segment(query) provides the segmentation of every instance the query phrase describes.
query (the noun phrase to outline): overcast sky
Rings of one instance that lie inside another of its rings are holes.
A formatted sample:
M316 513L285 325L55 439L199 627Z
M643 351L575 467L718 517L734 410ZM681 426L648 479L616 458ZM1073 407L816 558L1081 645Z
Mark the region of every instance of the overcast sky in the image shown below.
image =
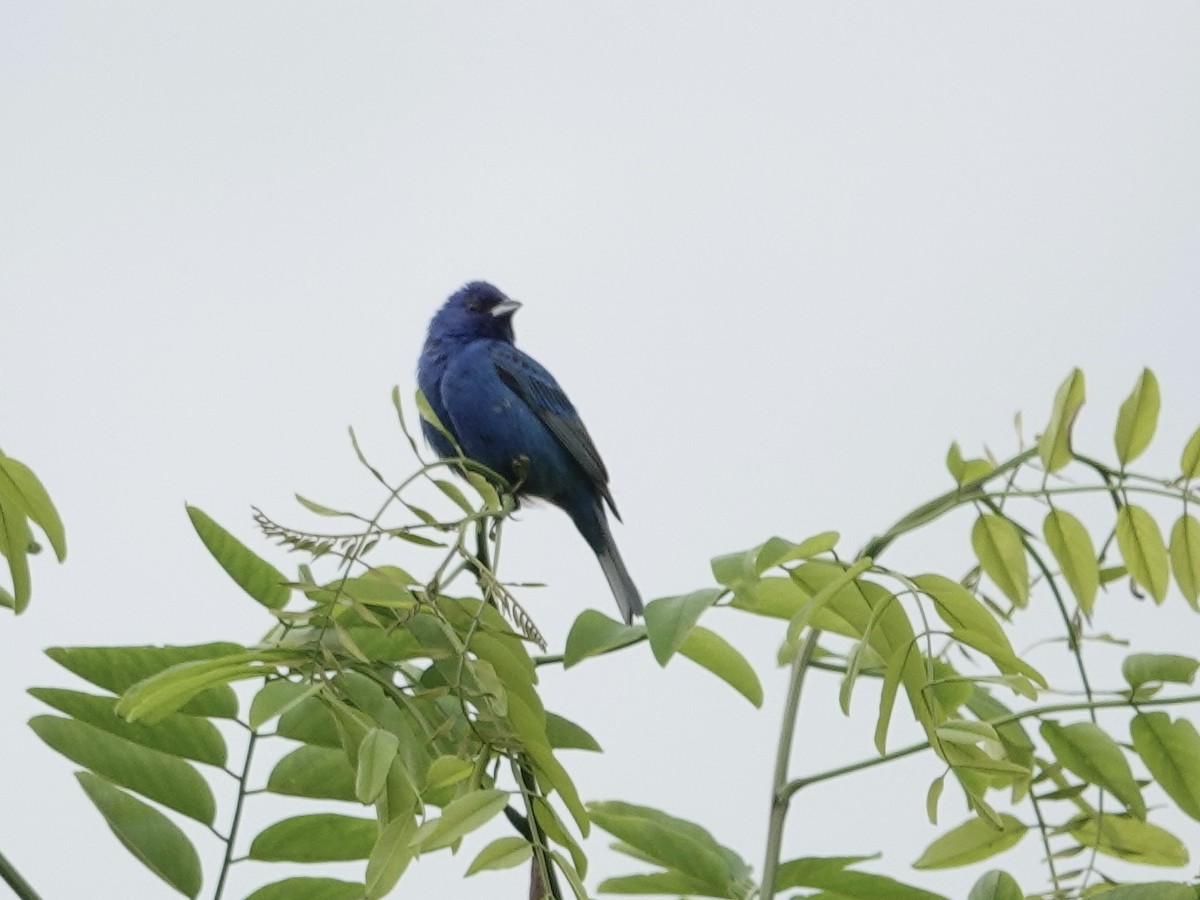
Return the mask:
M256 641L270 620L232 585L196 540L182 506L195 503L285 569L301 561L265 544L248 516L253 503L285 521L301 521L294 491L336 507L373 507L379 496L351 453L345 427L354 425L371 460L399 478L415 468L388 402L393 384L408 398L428 316L463 281L484 277L526 304L515 320L519 344L553 371L580 409L607 462L624 522L615 536L647 599L710 585L709 558L768 538L841 530L849 550L949 484L941 462L950 440L1010 453L1017 410L1036 432L1059 382L1075 364L1087 370L1090 399L1080 434L1106 456L1115 411L1144 364L1156 368L1165 396L1160 442L1144 467L1169 473L1200 414L1200 8L1193 4L718 4L680 1L643 4L4 3L0 23L0 447L39 472L67 522L68 564L35 560L33 606L23 618L0 615L0 846L45 896L166 897L171 893L118 846L59 758L24 725L40 708L23 689L73 683L40 652L49 645ZM706 619L754 659L769 696L761 712L683 659L660 671L645 648L543 679L548 706L582 721L608 752L568 760L584 798L649 803L702 823L759 867L784 674L772 665L779 628L728 612ZM885 852L876 868L962 897L980 870L916 876L907 867L939 832L967 817L960 796L947 790L938 829L925 822L922 796L938 769L928 758L801 796L787 836L787 856ZM505 534L505 577L548 584L521 597L554 647L582 608L615 609L593 555L558 510L529 508ZM869 755L874 700L867 685L849 725L837 713L835 679L813 677L796 747L797 774ZM460 879L483 840L470 839L459 856L423 859L401 883L403 896L519 896L525 872ZM897 546L891 565L958 574L970 564L964 528ZM1140 635L1142 649L1193 648L1198 624L1177 595ZM1098 630L1134 631L1131 600L1119 590L1099 613ZM638 870L595 839L590 881ZM1011 864L1029 892L1044 886L1032 835ZM243 866L236 896L280 872ZM1187 843L1200 848L1196 822L1170 820ZM1031 634L1054 633L1048 615Z

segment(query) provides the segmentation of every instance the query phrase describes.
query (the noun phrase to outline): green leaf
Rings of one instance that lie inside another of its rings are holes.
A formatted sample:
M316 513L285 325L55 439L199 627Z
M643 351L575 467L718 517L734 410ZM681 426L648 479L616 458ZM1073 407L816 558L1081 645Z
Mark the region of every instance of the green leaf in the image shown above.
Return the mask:
M503 837L492 842L482 849L469 866L465 874L469 876L481 871L513 868L526 862L532 854L532 846L522 837Z
M886 750L886 739L891 717L903 674L911 656L920 652L913 646L903 645L896 649L888 660L881 689L880 708L874 734L875 745L881 756Z
M986 476L993 471L995 467L993 463L985 459L964 459L958 443L954 441L949 449L946 459L946 465L949 472L959 486L963 486Z
M757 707L761 708L763 700L763 690L756 673L744 656L716 633L700 626L694 626L685 638L679 652L719 677L731 686Z
M234 681L275 676L281 667L301 664L303 660L294 651L271 649L248 650L226 657L180 663L149 677L125 690L117 705L117 713L132 722L142 719L152 724L171 713L187 709L190 701L216 687L227 686Z
M1123 661L1122 670L1123 675L1132 688L1136 689L1146 683L1161 682L1191 684L1200 666L1200 662L1191 657L1173 654L1153 654L1142 653L1130 655Z
M1072 427L1085 400L1085 382L1083 373L1076 367L1060 387L1055 398L1050 419L1046 429L1037 441L1038 453L1047 472L1054 472L1066 465L1072 459L1071 438Z
M357 799L364 804L373 803L383 791L392 762L396 758L399 747L399 738L391 732L381 728L372 728L367 733L359 747L356 773L355 792Z
M43 715L30 720L29 725L45 743L74 762L101 775L106 779L208 825L212 825L215 819L215 800L207 783L192 765L176 757L138 745L84 722Z
M1133 580L1148 591L1157 603L1161 604L1165 598L1169 585L1169 564L1167 550L1157 525L1150 513L1140 506L1126 504L1121 507L1118 513L1116 529L1117 542L1125 563Z
M731 607L759 615L788 620L792 619L809 600L812 595L799 586L792 578L784 576L766 576L750 584L744 585L732 598Z
M670 870L649 874L624 876L605 879L598 885L598 891L605 894L630 895L697 895L712 896L705 893L711 889L704 881L689 876L677 870Z
M267 782L267 791L282 795L356 802L355 773L342 749L307 745L299 747L282 757L272 769Z
M1197 894L1193 887L1178 883L1158 881L1147 883L1122 885L1108 888L1095 895L1103 900L1196 900Z
M412 839L417 829L416 820L407 815L391 821L381 829L367 864L365 896L371 900L384 897L391 892L415 856Z
M996 730L989 723L959 719L950 719L937 727L935 733L940 740L967 746L979 745L991 756L998 758L1002 755L1002 750Z
M570 861L565 858L559 851L551 850L549 856L570 885L577 900L588 900L588 894L580 876Z
M984 514L979 517L972 529L971 540L973 548L983 570L1001 590L1018 608L1027 606L1029 587L1028 564L1019 529L1011 520L998 515Z
M1200 477L1200 428L1198 428L1187 442L1181 458L1181 471L1185 479L1192 479Z
M574 864L581 876L586 876L588 863L587 857L578 843L572 836L552 806L544 797L535 794L530 797L534 818L547 839L569 850Z
M968 896L968 900L1025 900L1025 895L1014 878L1006 872L993 870L986 873L976 882Z
M197 533L208 550L227 573L249 596L270 609L279 609L286 605L292 591L287 585L288 579L272 565L259 557L197 507L187 506L187 513Z
M256 694L251 704L248 719L251 730L258 731L265 723L293 708L305 698L314 695L321 687L317 684L308 685L283 679L268 680Z
M756 552L754 563L754 575L760 575L769 569L797 559L807 559L833 550L841 536L837 532L827 531L808 538L797 544L778 537L769 538Z
M577 749L598 752L602 752L602 748L591 734L574 722L551 712L546 712L546 736L551 747L557 749ZM682 652L687 655L686 645Z
M936 574L924 574L912 578L913 583L933 600L939 617L952 628L951 635L954 639L987 655L1002 672L1024 675L1044 688L1047 684L1045 678L1015 653L1004 630L991 611L960 584L944 576Z
M588 804L588 809L594 822L600 827L634 849L643 858L687 875L691 883L701 883L711 896L728 897L729 886L748 876L749 868L734 852L716 842L709 832L697 825L650 808L615 801Z
M467 515L471 515L475 511L473 507L459 488L452 483L442 479L431 479L436 487Z
M258 834L252 841L248 856L252 859L263 861L324 862L368 859L376 840L379 828L374 820L329 813L296 816L274 823Z
M926 813L930 824L936 825L938 818L938 807L940 802L940 798L943 792L945 780L945 775L943 774L932 781L927 791L926 800Z
M554 755L546 743L531 743L526 745L526 751L535 768L550 786L556 791L571 814L582 835L586 837L590 831L590 819L570 776Z
M424 791L437 790L457 783L467 778L475 769L469 761L453 755L443 755L433 760L430 765L425 778Z
M0 452L0 498L12 503L20 513L32 520L45 534L51 545L59 562L64 561L66 554L65 530L59 515L42 483L28 466Z
M1192 723L1182 718L1172 722L1166 712L1139 713L1131 720L1130 729L1133 746L1152 776L1183 812L1200 821L1200 736Z
M1141 792L1121 748L1103 729L1091 722L1077 722L1063 727L1050 719L1042 723L1039 731L1055 755L1059 763L1085 781L1102 788L1115 796L1139 819L1145 819L1146 807Z
M325 506L296 493L294 496L297 502L310 511L317 515L325 517L344 517L348 518L359 519L360 517L353 513L335 509Z
M302 699L298 704L282 714L276 728L277 735L304 743L333 748L341 748L342 744L334 718L327 705L314 696Z
M654 656L661 666L665 666L673 654L679 650L701 615L719 599L722 590L714 588L704 588L685 595L660 598L647 604L644 615L646 629Z
M160 878L184 896L195 898L199 895L202 884L201 864L195 848L181 830L166 816L154 808L121 790L99 776L89 772L77 772L76 777L91 801L103 815L110 828L127 850Z
M1175 522L1170 536L1169 553L1176 582L1185 598L1194 610L1200 608L1200 538L1200 521L1188 514L1184 514Z
M1152 371L1144 368L1131 394L1124 402L1120 408L1115 434L1115 445L1118 458L1123 467L1141 455L1151 442L1156 428L1160 407L1160 394L1157 380Z
M428 821L421 825L411 840L411 844L423 853L449 846L467 834L476 830L488 822L508 804L508 793L495 789L481 789L461 796L445 807L440 817Z
M811 597L790 621L786 639L790 644L798 641L803 631L835 597L841 591L856 580L874 564L870 558L860 558L848 567L837 565L818 566L811 563L792 570L790 576L804 587L803 579L818 572L825 573L833 569L836 573L813 593ZM854 636L863 636L860 632Z
M364 884L348 882L330 878L294 877L266 885L253 892L246 900L311 900L361 900L365 888Z
M153 726L127 722L115 714L116 698L89 694L65 689L31 688L29 694L72 717L142 746L161 751L171 755L223 767L227 761L227 747L219 730L210 722L201 718L177 714L170 715Z
M1099 565L1093 543L1086 528L1079 519L1064 510L1056 508L1047 513L1043 525L1045 540L1085 615L1091 617L1099 584Z
M28 553L32 538L24 513L4 498L0 496L0 556L7 557L14 593L0 592L0 604L13 609L16 614L20 614L27 608L31 594L31 578L28 563Z
M780 865L776 883L777 890L795 887L808 887L821 889L837 900L877 900L882 897L891 900L946 900L941 896L894 880L886 876L849 870L848 866L862 861L863 857L846 857L793 859Z
M1070 831L1071 835L1084 846L1094 847L1100 852L1126 861L1148 865L1179 867L1186 865L1189 860L1188 851L1181 841L1169 832L1150 823L1129 817L1105 814L1100 816L1090 816L1076 824Z
M1026 826L1010 814L999 814L1001 827L997 829L981 818L971 819L936 839L913 865L917 869L934 869L958 867L980 861L1010 848L1019 842L1028 830Z
M595 610L585 610L576 619L567 637L564 655L564 668L570 668L584 659L632 644L643 638L646 632L643 624L628 626L612 619Z
M58 664L87 681L115 694L121 694L134 685L175 665L190 661L211 659L246 652L244 647L230 643L211 643L191 646L139 647L58 647L46 649L46 654ZM219 685L193 698L178 711L198 716L233 719L237 717L238 707L236 695L228 685Z

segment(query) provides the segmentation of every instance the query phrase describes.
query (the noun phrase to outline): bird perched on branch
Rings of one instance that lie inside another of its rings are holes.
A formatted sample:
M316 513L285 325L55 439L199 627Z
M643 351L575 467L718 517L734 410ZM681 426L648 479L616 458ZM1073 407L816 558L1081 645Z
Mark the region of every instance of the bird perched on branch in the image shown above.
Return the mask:
M517 495L542 498L565 510L595 553L627 624L643 611L640 595L617 550L605 512L605 505L620 519L609 489L607 470L574 406L547 369L514 346L513 315L521 305L487 282L470 282L451 295L432 319L418 367L418 383L434 413L466 457L498 473L517 486ZM439 457L452 458L458 455L451 441L428 422L422 423L425 436Z

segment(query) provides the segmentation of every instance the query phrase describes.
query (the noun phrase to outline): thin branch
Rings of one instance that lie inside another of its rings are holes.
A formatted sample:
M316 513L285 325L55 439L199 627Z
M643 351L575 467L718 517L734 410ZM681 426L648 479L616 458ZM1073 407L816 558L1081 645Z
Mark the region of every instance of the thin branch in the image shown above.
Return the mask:
M938 518L956 507L978 500L988 495L984 489L987 484L1001 475L1018 468L1036 455L1036 449L1031 448L1002 463L985 476L957 487L909 512L883 534L874 538L866 544L858 556L877 560L883 551L897 538Z
M1178 697L1134 701L1128 697L1104 701L1053 704L1035 707L985 721L994 728L1031 717L1038 717L1055 713L1086 711L1108 708L1140 708L1200 703L1200 693ZM889 753L791 781L782 787L780 794L788 797L805 787L878 766L931 748L930 741L922 741Z
M810 629L800 650L793 661L789 678L789 685L777 749L773 782L768 834L760 897L769 900L774 897L781 854L783 833L791 794L785 793L789 763L804 679L816 647L820 632L815 629Z
M213 900L221 900L228 875L234 860L233 854L247 791L247 786L255 745L258 737L257 733L250 731L244 763L241 774L238 780L238 791L230 830L226 843L226 848L218 881L213 896Z
M18 900L41 900L41 898L2 853L0 853L0 877L13 891Z

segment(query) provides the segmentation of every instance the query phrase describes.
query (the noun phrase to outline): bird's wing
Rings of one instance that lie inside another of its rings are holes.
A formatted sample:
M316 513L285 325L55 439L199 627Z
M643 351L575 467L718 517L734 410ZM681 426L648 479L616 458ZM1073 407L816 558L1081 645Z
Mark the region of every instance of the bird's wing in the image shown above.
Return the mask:
M595 484L615 515L619 516L607 486L608 473L598 451L573 405L550 373L537 362L510 344L496 342L491 349L491 358L501 380L527 405L580 466L589 479Z

